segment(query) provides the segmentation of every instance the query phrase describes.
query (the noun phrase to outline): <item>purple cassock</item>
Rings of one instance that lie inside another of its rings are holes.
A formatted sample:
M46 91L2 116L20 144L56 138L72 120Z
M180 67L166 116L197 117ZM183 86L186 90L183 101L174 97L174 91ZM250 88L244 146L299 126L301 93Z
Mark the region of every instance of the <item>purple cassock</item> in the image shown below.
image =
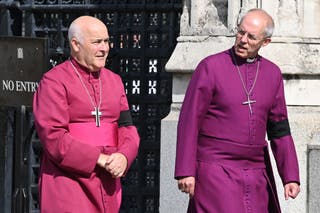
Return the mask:
M196 177L195 196L189 202L188 212L207 213L263 213L270 212L274 213L281 212L269 157L266 135L268 136L279 173L283 184L291 182L299 182L299 171L297 157L288 121L284 92L283 80L279 67L265 58L259 56L251 63L235 55L233 48L217 54L212 55L201 61L194 72L185 96L181 111L178 125L177 148L175 172L175 179L190 176Z
M62 212L79 213L118 213L121 201L121 186L119 178L115 179L104 169L96 165L100 153L109 154L116 152L122 153L128 159L128 168L138 153L139 137L136 129L132 124L128 103L120 76L104 68L97 73L91 73L85 68L78 64L75 60L71 59L55 67L44 75L34 96L33 110L37 132L43 147L39 177L40 211L44 213L58 213ZM96 102L98 110L93 110Z

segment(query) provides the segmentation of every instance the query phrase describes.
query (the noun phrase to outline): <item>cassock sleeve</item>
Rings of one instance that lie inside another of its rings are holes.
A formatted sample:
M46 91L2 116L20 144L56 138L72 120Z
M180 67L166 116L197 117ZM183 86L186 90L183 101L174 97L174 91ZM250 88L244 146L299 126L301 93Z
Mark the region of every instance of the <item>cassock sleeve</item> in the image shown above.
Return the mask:
M209 69L208 65L205 60L199 64L194 72L188 87L186 93L182 106L179 118L177 132L176 160L175 165L175 178L178 179L182 177L192 176L195 177L196 173L196 162L197 144L199 132L203 119L207 112L210 103L212 98L213 86L212 73L209 74Z
M96 147L91 146L80 142L71 137L68 132L69 114L68 103L66 89L57 76L55 76L50 73L46 73L42 79L36 92L34 95L33 106L33 112L37 133L42 144L43 150L54 164L66 172L75 173L88 177L94 169L101 150Z
M128 161L127 171L137 155L140 139L136 128L133 124L129 108L128 103L121 80L120 81L120 82L122 86L121 109L120 116L118 122L118 144L119 144L118 148L118 152L121 153L126 156L126 157Z
M277 165L278 171L284 185L290 182L295 182L300 183L299 176L299 170L297 156L293 139L290 132L290 128L288 120L286 104L285 101L283 80L280 73L278 88L275 97L273 105L269 113L268 120L267 129L268 137L270 141L273 154Z

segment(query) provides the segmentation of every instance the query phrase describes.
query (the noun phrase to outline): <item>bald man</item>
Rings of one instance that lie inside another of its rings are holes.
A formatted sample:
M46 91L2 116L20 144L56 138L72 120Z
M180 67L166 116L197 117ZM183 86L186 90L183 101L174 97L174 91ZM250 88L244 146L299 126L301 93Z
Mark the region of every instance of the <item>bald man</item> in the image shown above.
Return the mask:
M278 66L258 54L259 49L270 43L274 27L273 19L262 9L251 9L243 16L237 29L234 46L228 50L209 56L201 61L194 72L186 93L182 107L178 124L178 130L175 177L178 181L178 186L181 191L190 194L190 199L188 212L205 213L277 213L281 212L269 157L267 141L265 139L267 133L284 188L285 199L295 198L300 191L298 162L294 144L290 131L284 94L283 82L281 72Z
M124 88L120 77L104 67L109 51L109 37L107 28L104 23L94 17L82 16L72 22L69 28L68 35L71 51L71 58L45 73L34 96L33 110L36 129L43 148L41 160L39 179L40 212L100 213L102 212L115 213L119 212L121 201L121 190L120 177L124 176L138 153L139 137L136 129L133 125Z

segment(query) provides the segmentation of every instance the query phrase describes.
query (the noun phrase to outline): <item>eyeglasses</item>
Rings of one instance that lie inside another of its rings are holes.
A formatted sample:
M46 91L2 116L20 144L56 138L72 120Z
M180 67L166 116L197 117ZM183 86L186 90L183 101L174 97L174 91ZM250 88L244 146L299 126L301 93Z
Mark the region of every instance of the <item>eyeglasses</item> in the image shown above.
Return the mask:
M239 27L236 28L237 35L242 36L240 37L247 35L248 40L252 41L256 41L264 39L263 37L262 39L257 37L257 36L250 33L246 31Z

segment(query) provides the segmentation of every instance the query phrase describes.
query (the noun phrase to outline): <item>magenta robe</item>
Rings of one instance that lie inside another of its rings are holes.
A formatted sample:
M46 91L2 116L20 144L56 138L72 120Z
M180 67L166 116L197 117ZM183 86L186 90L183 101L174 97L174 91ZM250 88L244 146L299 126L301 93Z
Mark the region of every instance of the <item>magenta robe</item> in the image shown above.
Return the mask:
M85 90L71 64L69 60L45 73L34 96L33 111L37 132L43 147L40 169L39 180L40 208L42 213L48 212L99 213L103 212L114 213L119 211L121 199L121 188L120 179L115 179L103 169L96 165L100 153L110 154L116 152L124 154L127 158L129 167L137 155L139 142L139 137L136 129L132 124L117 128L118 146L96 146L73 136L69 132L69 124L95 122L95 118L91 114L93 107ZM129 110L128 104L122 82L119 76L107 69L101 69L100 73L102 98L100 110L102 112L101 123L113 124L117 127L120 113ZM79 65L76 61L72 60L92 97L99 102L100 92L98 78ZM102 142L105 138L99 138Z
M279 204L267 149L266 134L268 122L273 123L276 128L270 141L272 149L283 184L291 182L299 182L299 171L297 157L292 137L288 131L289 125L285 125L287 120L287 112L284 95L283 81L280 69L274 64L260 55L254 63L248 63L243 59L235 57L248 90L253 86L259 60L260 64L259 73L250 99L257 101L251 105L253 112L250 116L249 106L242 104L247 98L237 70L232 58L231 49L226 51L210 56L201 61L192 76L182 107L178 124L177 149L175 173L175 178L178 179L182 177L191 176L195 177L196 181L194 198L190 200L188 212L233 213L245 213L249 212L258 213L270 212L275 213L280 212Z

